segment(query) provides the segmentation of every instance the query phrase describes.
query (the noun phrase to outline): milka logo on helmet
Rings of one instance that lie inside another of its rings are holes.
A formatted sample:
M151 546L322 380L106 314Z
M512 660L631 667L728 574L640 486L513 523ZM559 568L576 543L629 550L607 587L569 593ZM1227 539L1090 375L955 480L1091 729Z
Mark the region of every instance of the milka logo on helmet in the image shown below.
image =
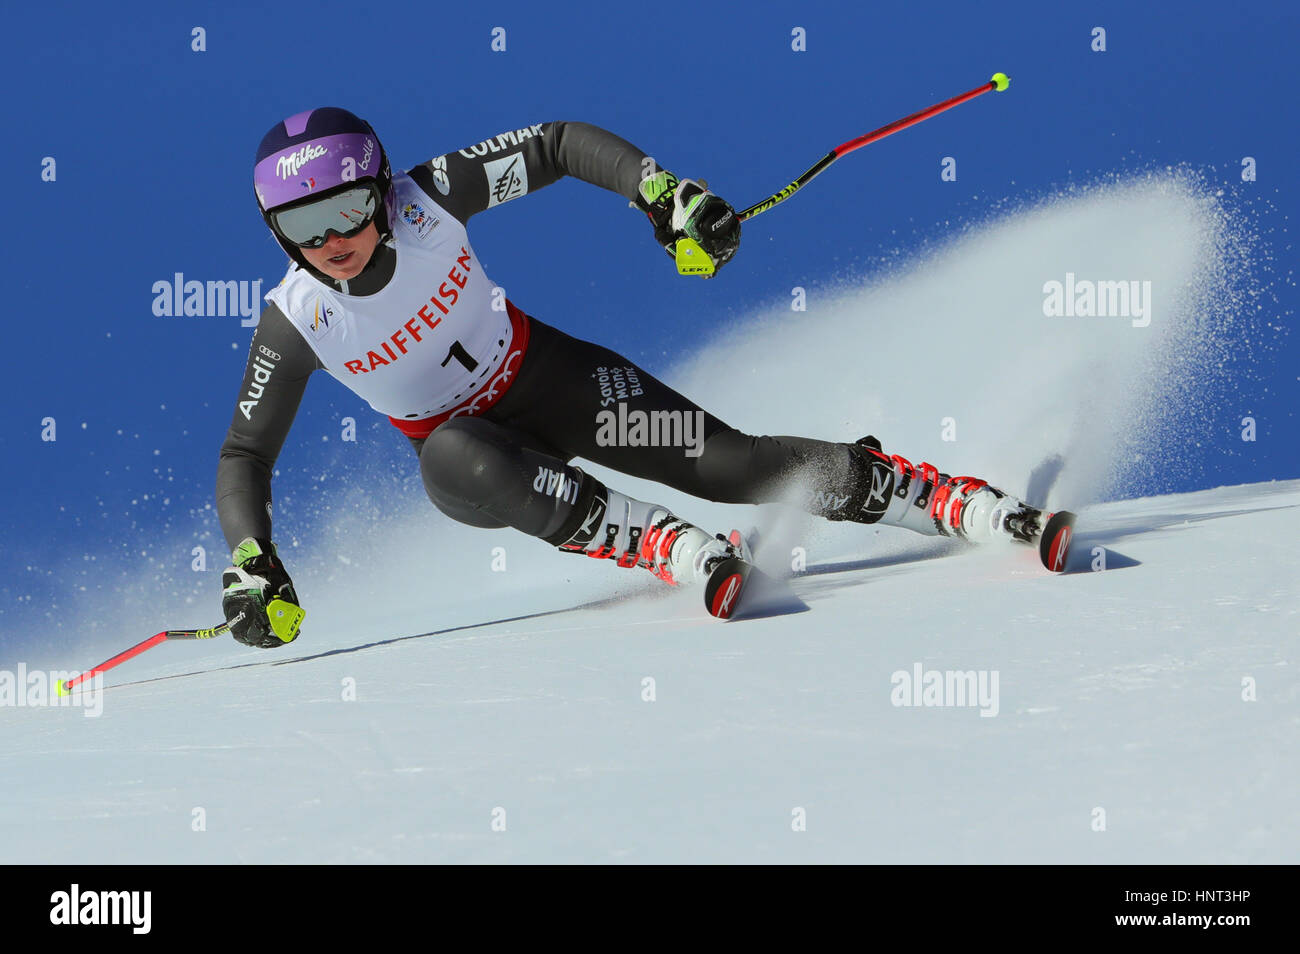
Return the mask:
M298 175L299 170L307 163L313 160L327 155L328 151L325 147L309 144L303 146L296 151L280 157L277 161L276 172L282 179L287 180Z

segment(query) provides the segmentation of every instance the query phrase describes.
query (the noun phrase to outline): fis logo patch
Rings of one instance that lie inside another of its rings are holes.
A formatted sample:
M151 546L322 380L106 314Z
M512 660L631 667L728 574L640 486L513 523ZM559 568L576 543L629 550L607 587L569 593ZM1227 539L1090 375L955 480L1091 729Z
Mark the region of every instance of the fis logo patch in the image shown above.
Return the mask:
M402 208L400 214L402 219L415 233L417 238L422 239L440 224L440 219L424 209L420 203L412 201L406 203Z
M319 339L328 332L334 319L334 312L331 306L322 298L318 297L312 310L309 328L314 338Z
M489 191L489 208L498 205L527 193L528 187L526 167L521 153L518 152L505 157L485 162L483 167L486 175Z

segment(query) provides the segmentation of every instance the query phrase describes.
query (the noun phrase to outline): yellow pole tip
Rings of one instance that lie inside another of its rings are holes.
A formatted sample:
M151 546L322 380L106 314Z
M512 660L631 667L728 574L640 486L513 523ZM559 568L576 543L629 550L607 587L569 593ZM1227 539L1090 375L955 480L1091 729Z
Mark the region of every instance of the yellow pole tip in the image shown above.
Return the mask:
M997 72L991 77L991 81L994 85L996 91L1003 91L1008 88L1010 81L1009 77L1005 73Z

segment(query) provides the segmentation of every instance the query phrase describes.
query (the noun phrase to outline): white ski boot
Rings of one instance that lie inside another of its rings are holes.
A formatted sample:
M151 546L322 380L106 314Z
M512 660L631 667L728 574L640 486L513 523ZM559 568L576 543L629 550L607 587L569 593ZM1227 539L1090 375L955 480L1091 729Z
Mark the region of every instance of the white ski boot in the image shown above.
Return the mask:
M1042 531L1040 511L976 478L961 476L951 478L936 489L932 506L932 514L940 531L978 543L1000 540L1033 543Z
M743 536L734 528L727 538L719 534L710 537L706 532L660 508L653 515L652 529L643 542L642 559L653 574L671 585L686 581L701 582L709 577L714 567L724 559L734 556L746 561L750 560L749 548Z
M951 536L977 543L1001 540L1031 544L1037 542L1048 517L1043 512L977 478L969 476L951 477L925 461L915 466L899 455L885 455L874 438L868 437L857 441L859 452L870 456L873 488L867 498L888 496L888 504L877 508L879 522L904 527L923 534ZM885 471L878 479L876 469ZM892 468L892 477L883 466Z
M671 586L686 582L702 582L722 559L733 556L748 560L749 554L747 543L739 532L733 530L730 537L712 536L698 527L674 515L664 507L635 499L606 488L606 507L600 519L601 529L597 529L588 542L571 541L559 547L569 552L579 552L598 559L613 559L619 567L641 566Z

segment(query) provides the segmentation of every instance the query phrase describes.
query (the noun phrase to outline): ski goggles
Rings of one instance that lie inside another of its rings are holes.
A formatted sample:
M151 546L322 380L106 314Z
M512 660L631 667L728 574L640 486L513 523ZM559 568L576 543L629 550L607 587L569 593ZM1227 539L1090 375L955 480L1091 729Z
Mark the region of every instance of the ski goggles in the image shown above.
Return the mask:
M377 185L368 183L305 203L271 211L269 216L272 227L286 241L303 248L318 248L323 247L331 233L343 238L354 237L374 220L381 201Z

